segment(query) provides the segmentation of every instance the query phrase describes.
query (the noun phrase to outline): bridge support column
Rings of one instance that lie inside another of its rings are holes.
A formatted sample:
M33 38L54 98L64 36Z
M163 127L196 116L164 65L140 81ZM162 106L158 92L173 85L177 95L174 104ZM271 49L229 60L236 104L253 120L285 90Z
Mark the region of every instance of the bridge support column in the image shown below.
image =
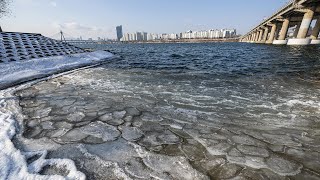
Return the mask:
M311 39L310 38L306 38L307 34L314 16L314 10L310 9L308 9L304 15L303 19L301 23L297 37L297 39L291 39L288 41L288 45L307 45L311 43Z
M259 32L258 43L261 43L263 35L263 30L259 30Z
M268 34L269 33L269 29L267 26L264 30L264 35L263 36L262 43L266 43Z
M254 44L255 43L257 42L257 37L258 39L259 33L257 32L255 32Z
M272 24L271 29L271 30L269 38L266 43L268 44L272 44L274 39L277 27L277 25L276 24Z
M254 43L255 42L256 32L253 32L252 43Z
M256 32L255 33L255 37L254 42L255 44L258 40L259 36L259 31L258 31Z
M249 42L252 43L253 39L253 35L254 37L253 33L251 33Z
M296 26L293 36L294 38L298 38L297 37L301 24L301 22L299 22Z
M320 30L320 17L318 17L315 25L312 31L311 37L310 38L312 39L311 44L320 44L320 39L318 39L319 34Z
M274 44L280 45L285 44L287 44L288 40L286 40L287 32L288 32L289 24L290 23L289 19L284 19L283 24L282 22L282 26L278 40L274 40L273 43Z
M250 42L251 44L254 40L254 33L252 33L250 38Z

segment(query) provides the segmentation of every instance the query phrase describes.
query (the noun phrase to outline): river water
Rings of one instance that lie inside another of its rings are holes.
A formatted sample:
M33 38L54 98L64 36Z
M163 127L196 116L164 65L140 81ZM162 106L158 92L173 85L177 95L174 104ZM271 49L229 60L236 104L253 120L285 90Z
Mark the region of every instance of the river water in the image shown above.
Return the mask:
M121 57L98 67L82 70L43 82L38 83L26 89L17 92L24 117L21 137L15 138L16 146L24 150L34 150L45 149L49 150L48 158L68 158L74 160L78 169L86 174L88 179L266 179L320 179L320 47L316 46L302 47L274 46L238 43L209 43L207 44L134 44L100 45L90 48L107 49ZM46 174L64 172L53 167L48 167L41 173Z

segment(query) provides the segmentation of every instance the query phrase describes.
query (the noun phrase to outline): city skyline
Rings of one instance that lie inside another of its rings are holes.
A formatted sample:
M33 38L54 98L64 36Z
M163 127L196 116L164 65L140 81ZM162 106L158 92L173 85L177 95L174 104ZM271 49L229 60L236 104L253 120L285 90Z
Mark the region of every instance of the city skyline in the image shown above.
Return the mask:
M237 30L235 29L229 29L223 28L225 29L215 29L203 30L199 30L193 31L195 30L190 30L178 33L159 33L137 32L131 33L127 32L121 35L120 41L126 42L135 41L144 41L163 40L167 40L188 39L211 39L228 38L232 38L237 36ZM121 27L122 30L122 26L119 26L118 25L117 29ZM117 30L117 35L118 37L118 32Z
M66 1L58 0L17 0L12 3L12 15L5 17L0 20L0 24L5 31L38 32L50 37L61 30L75 37L81 36L85 39L90 37L95 39L98 37L116 39L116 34L115 27L121 24L124 26L123 32L147 31L157 33L177 33L189 30L194 30L209 29L213 27L220 29L227 27L237 29L239 34L243 34L259 23L264 18L278 9L285 4L288 0L272 0L268 1L258 0L249 0L245 2L241 2L234 0L226 1L213 1L205 0L200 3L196 3L191 1L173 2L167 0L159 2L150 2L146 0L142 0L138 3L127 0L118 1L114 0L103 1L97 0L89 2L82 0L75 1L75 0ZM241 10L241 16L237 15Z

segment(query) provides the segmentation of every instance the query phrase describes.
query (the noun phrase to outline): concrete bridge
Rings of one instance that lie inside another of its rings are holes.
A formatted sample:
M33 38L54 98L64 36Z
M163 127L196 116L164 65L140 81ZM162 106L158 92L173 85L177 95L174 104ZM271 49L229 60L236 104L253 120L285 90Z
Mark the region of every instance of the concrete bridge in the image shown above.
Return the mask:
M291 0L288 4L258 25L245 35L241 37L240 41L243 42L257 43L276 44L299 45L320 44L320 40L318 39L320 28L320 0ZM289 39L288 32L289 28L294 30ZM312 29L311 25L316 20L314 27Z
M63 40L63 42L64 42L75 45L80 44L110 44L117 43L119 42L113 41L106 41L90 40Z
M64 40L62 41L70 44L97 44L98 42L99 41L91 40Z

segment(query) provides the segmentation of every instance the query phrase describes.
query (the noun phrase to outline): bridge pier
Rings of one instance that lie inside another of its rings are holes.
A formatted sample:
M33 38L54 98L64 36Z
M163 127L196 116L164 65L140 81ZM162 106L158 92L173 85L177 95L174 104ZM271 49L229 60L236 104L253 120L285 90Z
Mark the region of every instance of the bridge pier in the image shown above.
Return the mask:
M297 38L298 33L301 25L301 22L297 22L299 23L297 24L295 30L293 34L293 38Z
M255 36L253 32L251 35L250 41L248 42L253 43L254 41L254 36Z
M263 34L263 30L259 30L259 35L257 43L263 43L261 42L262 40Z
M277 27L277 25L276 24L272 24L271 27L271 31L269 37L269 38L266 42L266 44L272 44L274 40Z
M320 44L320 39L318 39L319 34L320 30L320 17L318 17L316 21L315 27L313 28L312 33L310 38L312 39L311 42L311 44Z
M255 37L254 43L257 43L260 35L260 31L257 31Z
M274 40L273 43L273 44L278 45L284 45L288 43L288 40L286 40L287 32L288 32L289 24L290 23L289 19L284 19L282 24L282 28L281 28L278 40Z
M296 39L289 39L288 44L289 45L309 45L311 43L311 39L309 38L307 38L308 31L309 29L314 16L314 10L311 9L307 9L303 17L303 19L300 26L298 34Z
M266 43L269 31L269 28L267 27L265 27L263 31L264 31L263 38L261 42L262 43Z

